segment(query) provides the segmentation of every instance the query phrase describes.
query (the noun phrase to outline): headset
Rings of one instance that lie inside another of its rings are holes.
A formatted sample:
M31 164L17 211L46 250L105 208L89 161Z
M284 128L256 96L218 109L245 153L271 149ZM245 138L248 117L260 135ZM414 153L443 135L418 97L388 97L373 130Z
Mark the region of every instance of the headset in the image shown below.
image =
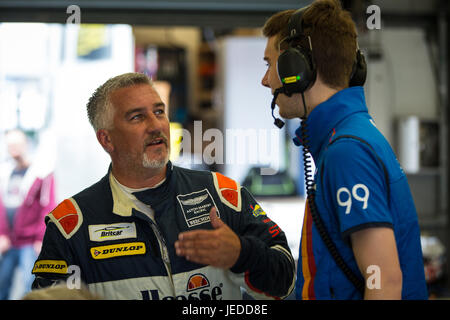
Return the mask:
M277 70L279 78L283 86L275 90L272 105L272 115L275 120L275 125L280 128L285 124L279 119L274 117L273 113L276 97L281 93L291 96L295 93L300 93L302 94L312 86L316 80L317 72L312 53L313 50L310 36L306 36L303 31L304 27L303 14L310 7L308 6L294 12L290 18L288 24L289 36L281 41L289 43L289 47L280 54L277 63ZM367 66L364 56L357 43L356 57L352 69L349 82L349 87L358 86L363 86L366 80L367 72ZM310 46L304 47L299 44L299 40L306 37ZM304 105L305 111L304 116L306 119L306 106Z
M303 31L304 25L303 16L308 7L305 7L292 14L288 23L289 35L287 38L282 40L288 43L289 47L280 54L277 65L277 69L280 80L284 88L285 94L290 96L294 93L303 93L313 85L316 79L317 72L312 53L313 50L310 36L306 36ZM356 58L353 66L349 82L349 86L361 86L365 83L367 72L367 68L364 56L357 44ZM298 42L303 36L308 38L309 47L300 46Z
M303 147L303 160L305 176L305 182L307 194L307 199L312 218L319 234L337 265L349 280L363 296L364 292L365 284L361 276L354 273L348 266L338 251L336 246L328 233L315 204L315 182L313 177L309 144L306 121L307 115L307 110L304 96L304 92L310 88L314 83L317 76L317 72L312 53L313 49L310 36L306 36L303 31L304 29L303 14L308 8L308 6L294 12L288 23L289 32L289 36L281 41L286 41L290 46L280 54L277 63L277 70L282 86L274 91L274 95L271 106L272 110L272 116L275 120L274 124L281 129L285 123L280 119L273 115L276 97L281 93L291 96L295 93L300 93L301 95L304 108L304 114L302 118L301 135ZM356 58L352 68L349 82L349 86L363 86L365 82L367 73L367 68L364 56L357 44ZM309 47L301 47L299 39L307 37Z

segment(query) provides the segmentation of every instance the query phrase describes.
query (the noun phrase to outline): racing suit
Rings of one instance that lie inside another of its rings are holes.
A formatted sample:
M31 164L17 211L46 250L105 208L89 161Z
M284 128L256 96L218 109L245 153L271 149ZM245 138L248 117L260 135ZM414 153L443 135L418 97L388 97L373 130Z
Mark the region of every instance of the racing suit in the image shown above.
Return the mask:
M36 277L32 288L45 287L62 280L68 283L78 274L91 291L106 299L141 299L148 300L171 299L204 299L213 300L242 298L241 287L245 288L249 294L258 299L281 298L290 294L294 287L295 267L284 232L266 214L253 198L248 191L233 180L219 173L204 171L195 171L174 166L169 161L166 172L166 179L158 187L133 193L133 199L127 197L110 171L97 183L63 202L45 218L47 226L42 249L32 271ZM180 232L199 229L212 229L209 213L212 206L216 207L219 217L239 236L241 243L241 252L236 264L229 270L194 263L176 255L174 245ZM152 209L153 216L143 213L141 205L148 206Z

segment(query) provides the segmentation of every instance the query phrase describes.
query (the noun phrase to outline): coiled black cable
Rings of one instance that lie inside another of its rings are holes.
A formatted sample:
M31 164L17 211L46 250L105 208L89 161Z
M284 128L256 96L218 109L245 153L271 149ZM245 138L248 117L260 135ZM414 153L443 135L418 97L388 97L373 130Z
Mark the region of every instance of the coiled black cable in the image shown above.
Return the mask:
M302 117L301 132L301 136L303 148L303 161L308 205L310 210L313 221L320 236L327 248L337 265L343 272L348 279L357 289L364 298L365 285L364 281L361 277L356 275L348 266L340 254L326 229L315 204L315 189L316 187L313 175L311 160L312 156L310 152L307 128L307 108L305 103L304 94L301 93L304 107L304 116Z

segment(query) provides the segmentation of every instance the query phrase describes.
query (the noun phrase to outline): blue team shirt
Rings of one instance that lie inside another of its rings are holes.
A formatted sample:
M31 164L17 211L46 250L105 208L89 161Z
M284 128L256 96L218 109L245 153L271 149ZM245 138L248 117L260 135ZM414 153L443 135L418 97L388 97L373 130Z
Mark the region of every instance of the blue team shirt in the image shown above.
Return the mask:
M389 227L394 231L403 279L402 299L427 299L428 295L425 280L419 228L417 214L406 177L397 160L388 142L376 127L368 112L362 87L351 87L337 93L314 109L306 120L311 154L316 165L316 172L314 176L316 184L316 206L325 225L338 250L351 269L357 274L361 275L352 252L349 237L351 233L365 228L380 227ZM316 229L307 204L303 224L296 287L297 299L362 299L361 295L334 262ZM302 130L298 127L294 141L298 145Z

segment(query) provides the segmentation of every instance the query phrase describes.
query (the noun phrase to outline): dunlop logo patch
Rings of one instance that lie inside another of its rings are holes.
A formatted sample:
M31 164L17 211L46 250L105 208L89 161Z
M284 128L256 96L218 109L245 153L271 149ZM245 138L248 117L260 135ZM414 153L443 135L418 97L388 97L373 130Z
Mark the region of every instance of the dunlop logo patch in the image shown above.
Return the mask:
M93 259L105 259L123 256L134 255L138 255L145 254L146 250L145 243L141 242L134 242L130 243L123 243L111 245L102 246L94 247L90 249L91 255Z
M63 274L67 274L67 265L66 261L62 260L40 260L36 261L33 268L32 273L52 273Z

